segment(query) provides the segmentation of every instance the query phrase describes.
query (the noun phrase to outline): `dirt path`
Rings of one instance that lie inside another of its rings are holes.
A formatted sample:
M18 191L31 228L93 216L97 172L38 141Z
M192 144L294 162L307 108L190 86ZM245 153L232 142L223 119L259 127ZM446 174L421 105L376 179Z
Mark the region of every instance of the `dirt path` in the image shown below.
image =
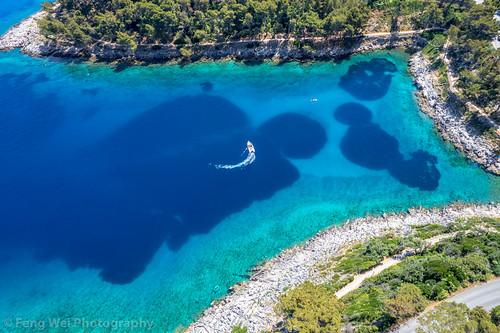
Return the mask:
M386 269L399 263L406 257L411 254L415 253L415 249L409 249L404 252L389 258L384 259L379 265L364 273L355 276L354 280L336 292L336 296L340 298L344 296L350 292L360 287L363 282L367 279L371 277L375 276L379 274ZM435 236L426 240L425 241L425 246L428 247L433 245L444 239L455 237L456 233L451 233L449 234L444 234Z
M383 260L381 264L366 272L358 275L354 279L354 280L336 292L337 298L341 298L350 292L355 290L360 287L364 280L377 275L386 269L401 262L401 259L395 259L392 257Z

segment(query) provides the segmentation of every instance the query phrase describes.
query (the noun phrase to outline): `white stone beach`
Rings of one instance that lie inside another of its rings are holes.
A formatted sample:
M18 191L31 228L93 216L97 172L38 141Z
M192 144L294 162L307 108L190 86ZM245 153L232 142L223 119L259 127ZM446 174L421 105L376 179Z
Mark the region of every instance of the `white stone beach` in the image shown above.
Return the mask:
M187 331L193 333L230 333L233 326L240 325L246 327L249 333L256 333L271 329L279 323L280 319L275 313L274 308L277 303L279 295L289 288L315 277L315 266L338 254L343 249L349 245L391 232L399 234L407 234L413 226L435 223L445 225L462 218L479 216L484 217L500 217L500 204L476 205L465 205L457 204L442 208L430 209L414 208L403 214L387 214L377 217L366 217L348 221L340 227L333 227L317 235L303 244L284 251L255 270L250 280L237 285L233 287L230 294L220 301L215 301Z
M40 11L22 21L8 30L4 35L0 37L0 51L6 51L14 49L20 49L27 54L38 55L42 53L44 48L45 40L41 35L37 22L40 18L44 17L47 13Z

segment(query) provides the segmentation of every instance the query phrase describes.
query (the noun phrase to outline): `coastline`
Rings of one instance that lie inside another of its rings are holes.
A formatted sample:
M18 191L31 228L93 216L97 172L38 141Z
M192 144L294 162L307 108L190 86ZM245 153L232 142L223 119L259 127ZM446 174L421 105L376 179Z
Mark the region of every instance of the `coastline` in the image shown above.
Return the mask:
M72 45L63 46L50 41L41 35L36 21L47 13L39 11L8 30L0 39L0 52L19 48L23 53L36 57L80 58L85 60L111 62L123 60L133 62L160 63L192 61L233 59L243 61L258 61L268 59L279 61L303 61L332 59L340 59L353 54L393 48L402 48L409 50L419 50L427 41L419 35L422 31L408 31L397 34L383 33L375 33L364 36L345 39L307 38L301 40L282 38L234 41L221 43L208 43L192 46L193 55L188 58L183 57L180 49L173 45L139 45L135 53L125 47L110 43L97 42L89 49ZM495 151L495 146L483 138L471 127L455 105L443 99L437 88L437 83L428 61L417 51L410 59L409 68L414 81L418 88L417 101L422 111L431 117L440 135L468 158L477 163L485 170L495 175L500 175L500 159ZM307 45L298 48L297 43Z
M346 231L343 227L329 229L313 238L303 245L285 251L256 270L249 282L239 284L232 288L232 294L228 296L205 312L198 322L190 326L188 332L209 332L230 331L231 325L242 324L253 331L251 327L270 327L280 320L272 312L274 303L277 299L279 292L302 281L315 272L304 271L302 266L313 268L310 263L335 254L343 247L352 243L382 234L391 230L403 233L408 231L407 225L426 224L416 219L415 214L428 221L435 217L448 221L453 216L468 215L470 210L480 210L484 207L490 207L497 217L500 209L498 205L480 206L453 206L450 210L456 209L456 213L448 210L412 210L407 214L390 214L382 218L370 217L355 220L346 223ZM418 54L411 59L412 77L421 90L418 94L420 109L432 118L441 135L469 157L480 164L487 170L498 175L498 162L496 155L492 155L493 148L482 142L482 138L468 133L467 125L457 116L455 120L453 108L440 100L439 94L435 88L432 74L427 64L419 63ZM333 49L323 48L313 57L305 50L288 52L289 41L277 40L270 40L261 45L255 45L255 41L234 42L225 49L217 49L216 45L206 44L208 55L199 59L219 59L234 58L239 60L272 59L296 60L331 59L359 52L368 52L381 49L407 45L394 43L393 37L374 36L368 38L370 43L357 45L350 50L339 44ZM10 40L15 42L26 53L35 56L44 56L79 57L78 48L69 47L62 53L53 52L52 46L47 46L39 35L28 29L29 34L23 34L23 28L36 26L36 16L44 13L38 13L19 24L22 29L11 29L8 33ZM271 284L266 293L245 293L251 283L254 291L263 286L258 282ZM231 300L231 295L239 295L241 304ZM414 45L415 37L406 37L410 45ZM220 329L221 323L227 326L228 330ZM316 40L320 43L329 43L333 41ZM448 125L449 117L455 121ZM0 41L0 50L5 38ZM261 312L270 308L271 312ZM167 49L158 52L171 52ZM286 260L283 265L279 260ZM333 237L336 232L341 234ZM114 45L110 50L116 50ZM466 138L461 133L467 133ZM278 49L282 51L272 53ZM121 53L111 53L117 55Z
M46 51L45 46L46 41L41 35L37 23L38 20L47 14L43 11L39 11L13 26L0 37L0 52L9 51L15 49L21 49L22 52L33 56L41 56Z
M262 265L254 269L250 279L232 287L228 295L219 301L214 301L211 306L202 313L198 320L189 326L186 332L192 333L225 332L231 332L232 326L239 325L246 327L250 333L268 330L277 325L281 319L274 313L274 307L278 300L280 294L287 289L295 286L307 280L313 280L318 276L315 268L318 263L324 262L333 256L337 255L347 246L392 232L403 235L408 234L413 226L435 223L446 225L458 219L477 216L488 217L500 217L500 204L471 205L453 204L442 208L425 209L421 208L410 209L405 213L384 214L380 216L369 216L347 221L340 226L332 227L318 234L304 243L283 251L279 254Z
M467 123L465 117L452 102L444 100L437 88L437 80L430 67L430 63L425 59L420 51L412 56L409 63L410 72L419 90L417 93L417 100L421 110L431 118L441 137L450 142L462 153L468 158L477 163L487 171L495 175L500 175L500 159L495 151L495 146L479 135L479 133Z
M270 59L278 61L299 61L333 59L339 59L357 53L393 48L419 49L426 41L420 35L421 31L404 31L397 33L374 33L361 36L347 37L314 37L294 38L290 37L231 41L216 43L205 43L183 46L188 48L192 54L188 56L183 56L182 47L171 44L140 44L134 52L128 47L113 43L98 41L89 46L78 46L50 40L42 36L37 24L37 20L47 14L41 11L24 20L7 31L0 39L0 51L6 51L19 48L23 53L36 57L80 58L85 60L111 62L116 61L142 62L149 63L163 63L175 61L182 62L189 61L233 59L244 61L252 61Z

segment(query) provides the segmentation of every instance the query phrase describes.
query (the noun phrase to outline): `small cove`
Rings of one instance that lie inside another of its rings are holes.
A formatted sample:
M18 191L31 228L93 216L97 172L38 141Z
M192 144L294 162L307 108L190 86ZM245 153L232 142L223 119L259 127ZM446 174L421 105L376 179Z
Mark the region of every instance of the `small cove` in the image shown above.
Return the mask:
M419 112L413 94L415 89L407 72L407 56L399 52L380 52L356 56L339 63L330 62L247 65L231 62L201 63L185 66L132 67L119 71L104 65L74 64L46 59L34 59L12 52L0 54L1 150L0 165L1 265L0 309L7 318L45 319L62 317L110 320L153 320L156 330L171 331L181 324L186 325L213 300L223 296L231 285L245 279L251 267L329 226L368 213L378 214L388 211L402 211L413 205L438 206L455 201L478 202L499 201L499 181L463 158L437 136L429 119ZM255 164L240 170L215 170L210 163L239 161L246 140L252 140L258 152Z

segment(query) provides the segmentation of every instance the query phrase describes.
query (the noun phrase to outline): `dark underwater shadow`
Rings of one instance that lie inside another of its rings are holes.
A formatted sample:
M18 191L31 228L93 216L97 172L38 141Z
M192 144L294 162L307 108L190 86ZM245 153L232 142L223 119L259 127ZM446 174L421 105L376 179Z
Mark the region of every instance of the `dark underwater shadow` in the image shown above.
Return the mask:
M365 61L354 64L349 67L348 73L341 77L339 85L342 88L358 99L370 101L379 99L385 96L389 89L392 79L391 73L397 72L397 68L393 63L386 59L382 58L375 58L369 61Z
M119 61L113 68L113 72L118 73L122 72L128 69L134 65L134 64L128 61Z
M411 154L410 159L406 159L399 150L399 143L396 138L387 133L378 125L372 122L371 111L362 105L355 103L348 103L342 105L335 111L334 116L338 121L349 126L346 133L342 139L340 144L340 148L344 156L352 162L369 169L376 170L388 170L391 175L401 183L413 188L417 188L421 190L432 191L436 189L439 185L440 173L436 167L437 159L435 156L420 150Z
M242 62L244 65L249 66L256 66L261 65L265 63L265 60L261 59L243 59Z
M213 89L213 83L209 81L205 81L201 83L200 82L200 86L202 90L202 91L207 93L212 91Z
M286 113L277 116L261 126L260 133L273 142L276 147L281 151L283 155L292 158L309 158L315 155L325 144L327 140L327 135L325 129L317 122L308 117L299 114L291 113Z
M104 280L119 284L131 282L142 273L157 250L165 242L171 250L179 250L192 235L208 232L223 219L247 207L257 200L262 200L291 185L299 178L299 173L286 156L314 156L326 141L317 135L317 131L324 131L319 124L302 116L289 114L283 122L292 123L300 119L305 121L301 129L302 138L313 146L306 153L301 145L296 150L285 140L281 140L280 136L297 135L273 120L262 128L275 127L274 137L266 131L253 128L242 110L223 98L205 95L183 97L169 101L141 114L103 141L66 160L59 160L43 170L51 172L49 178L44 172L44 181L35 184L31 181L22 185L27 189L17 196L24 200L13 200L7 212L12 223L2 226L1 234L8 232L12 238L35 249L41 259L62 258L73 268L90 267L97 269ZM217 163L236 163L243 159L242 151L250 139L258 150L255 163L243 169L219 170L211 165ZM23 211L22 207L30 207L30 211Z
M440 178L440 173L436 166L437 160L436 156L432 155L427 152L419 150L411 154L411 158L407 160L397 160L394 164L390 165L388 169L391 175L402 183L410 187L417 188L426 191L433 191L438 187Z

